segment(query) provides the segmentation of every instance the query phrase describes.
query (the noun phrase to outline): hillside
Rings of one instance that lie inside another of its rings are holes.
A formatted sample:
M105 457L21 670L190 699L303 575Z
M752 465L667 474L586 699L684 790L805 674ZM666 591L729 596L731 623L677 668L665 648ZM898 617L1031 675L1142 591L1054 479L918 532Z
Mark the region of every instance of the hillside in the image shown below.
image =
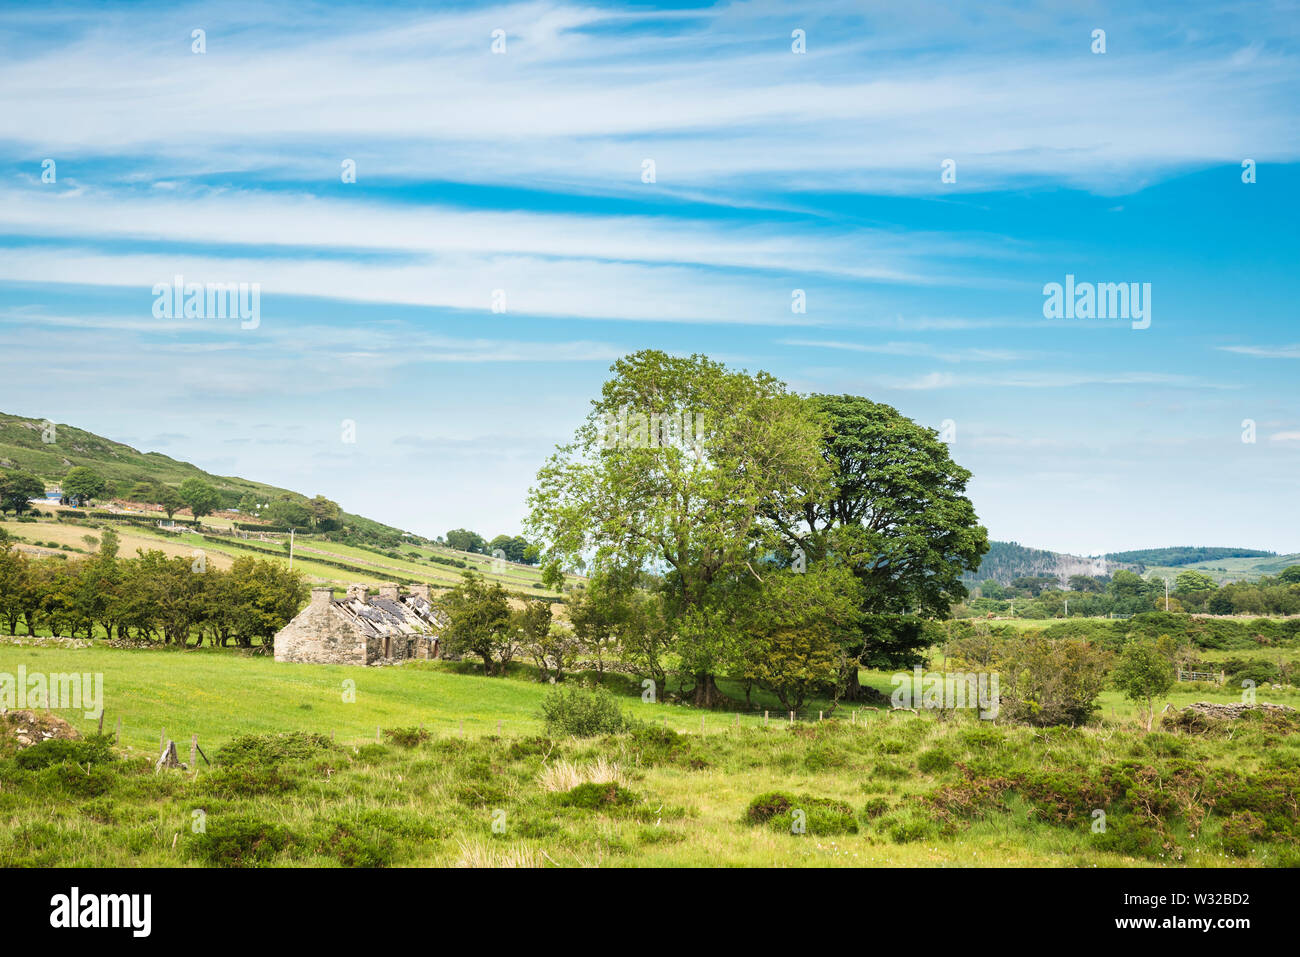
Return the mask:
M962 577L968 586L992 578L1004 585L1021 576L1052 575L1068 576L1076 574L1093 575L1109 574L1117 568L1130 566L1100 558L1079 556L1023 546L1015 542L990 541L990 550L984 557L978 570Z
M1220 583L1235 581L1254 581L1266 575L1276 575L1289 566L1300 562L1300 553L1281 555L1268 551L1244 548L1187 546L1155 548L1109 553L1103 556L1081 556L1027 547L1014 542L992 541L979 569L962 577L967 586L992 578L1005 586L1017 577L1052 574L1064 577L1077 574L1108 575L1121 568L1145 575L1173 578L1180 572L1189 569L1203 571Z
M156 452L144 452L70 425L55 423L51 436L44 420L0 413L0 470L16 469L33 473L54 487L73 466L85 466L91 468L111 483L120 495L139 481L154 481L175 487L191 477L201 479L219 492L223 508L233 508L246 493L269 501L283 497L303 501L310 495L238 477L216 475ZM400 539L403 531L358 515L343 513L343 522L364 536Z
M341 588L349 583L428 582L441 589L456 584L465 570L473 570L504 587L512 596L557 598L559 593L542 587L540 568L515 562L497 562L487 555L459 551L364 517L343 512L341 532L325 536L301 530L297 534L294 564L312 583ZM247 493L268 501L284 497L305 501L305 494L237 477L215 475L159 453L143 453L131 447L68 425L56 424L52 442L43 442L44 421L0 413L0 470L19 469L36 475L55 487L71 467L91 467L122 493L141 481L154 481L177 487L188 478L198 478L218 490L227 509ZM285 535L273 532L237 539L232 525L245 517L232 513L205 517L203 534L185 528L166 530L153 527L163 513L126 502L112 512L48 505L39 520L31 524L1 519L0 523L25 551L38 555L73 555L89 553L85 534L108 521L115 525L125 554L141 549L160 550L170 556L190 556L200 545L216 568L228 568L235 559L249 555L286 564ZM569 576L570 583L581 582L580 576Z
M1276 558L1276 553L1267 551L1243 548L1178 546L1179 547L1145 549L1111 553L1107 556L1111 561L1149 566L1177 567L1210 561L1233 558Z

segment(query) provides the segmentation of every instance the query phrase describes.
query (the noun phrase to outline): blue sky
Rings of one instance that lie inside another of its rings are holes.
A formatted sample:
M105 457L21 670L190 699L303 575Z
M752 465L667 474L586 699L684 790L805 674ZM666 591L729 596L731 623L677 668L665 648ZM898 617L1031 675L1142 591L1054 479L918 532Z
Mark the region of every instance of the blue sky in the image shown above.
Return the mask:
M1300 550L1297 278L1300 147L1297 4L1000 3L624 5L541 2L510 5L174 4L0 5L0 410L74 424L145 449L339 501L344 507L430 535L464 524L488 535L518 530L527 488L549 449L572 433L617 355L648 346L772 371L801 391L861 393L926 424L956 423L953 457L974 472L970 494L993 537L1081 553L1182 543ZM1043 318L1043 287L1070 274L1080 281L1151 283L1151 322ZM152 287L180 273L187 281L260 283L261 322L154 318ZM791 312L793 289L806 291L807 313ZM356 183L341 182L343 161L356 161ZM205 30L206 53L193 53L193 30ZM505 31L505 53L492 53L493 30ZM506 312L490 309L495 289L505 290ZM1244 160L1254 160L1256 183L1242 182ZM1255 422L1256 442L1242 442L1244 419Z

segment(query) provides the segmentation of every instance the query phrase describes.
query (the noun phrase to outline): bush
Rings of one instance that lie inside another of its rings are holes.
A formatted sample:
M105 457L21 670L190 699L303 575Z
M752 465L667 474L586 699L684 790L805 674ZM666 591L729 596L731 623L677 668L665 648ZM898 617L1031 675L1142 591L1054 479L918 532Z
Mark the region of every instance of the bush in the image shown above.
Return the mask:
M409 748L414 747L430 738L430 732L419 727L385 729L384 734L389 740L401 746Z
M1281 670L1271 662L1265 661L1240 661L1235 659L1225 663L1226 677L1229 683L1240 687L1241 682L1248 680L1253 681L1257 685L1282 681L1283 676Z
M294 789L297 785L296 779L283 773L277 765L262 767L247 764L215 768L201 779L204 789L215 797L236 798L267 794L284 794Z
M630 729L635 723L624 714L610 692L601 686L592 688L574 687L570 688L558 687L545 697L541 706L541 712L548 734L589 737L606 734L617 734Z
M1085 639L1046 639L1039 636L1027 636L1005 648L998 663L1000 675L1000 715L1013 721L1037 726L1080 725L1090 722L1098 710L1097 698L1103 690L1110 654Z
M949 754L940 749L933 749L922 752L918 757L917 762L918 769L923 773L940 773L952 767L954 761Z
M586 782L556 796L557 802L562 806L595 810L630 805L636 802L636 794L614 782L599 783L595 782Z
M115 760L107 736L96 736L83 740L51 739L38 743L15 754L14 762L18 767L28 770L37 770L56 764L66 763L77 764L101 764Z
M756 796L747 807L744 818L745 822L752 825L765 825L776 831L793 834L828 835L858 833L858 824L852 808L846 804L831 799L805 795L793 795L778 790ZM794 829L799 822L802 815L803 832Z
M292 840L291 832L277 825L246 815L219 817L213 815L208 817L205 831L195 836L188 846L190 854L211 865L220 866L246 866L265 862L289 846Z
M325 735L303 732L289 732L276 734L245 735L233 740L221 748L214 756L216 764L244 764L249 763L262 765L288 760L299 760L309 758L334 747Z

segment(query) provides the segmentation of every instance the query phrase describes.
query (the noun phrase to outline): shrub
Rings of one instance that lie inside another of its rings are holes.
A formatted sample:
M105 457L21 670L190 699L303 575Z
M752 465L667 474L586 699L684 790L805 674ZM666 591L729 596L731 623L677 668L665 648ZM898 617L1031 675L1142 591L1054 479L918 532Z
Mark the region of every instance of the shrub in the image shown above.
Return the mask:
M390 741L407 748L414 747L430 738L430 732L419 727L406 728L385 729L384 734Z
M13 761L18 767L28 770L37 770L59 763L84 764L103 764L114 760L108 736L95 736L84 740L52 739L40 742L17 753Z
M292 833L285 828L247 815L233 815L225 818L212 815L207 818L205 831L197 835L188 844L189 853L210 865L219 866L245 866L266 862L292 843Z
M240 736L219 749L214 757L217 764L268 764L281 761L306 759L333 748L332 742L324 735L304 732L289 732L277 734L260 734Z
M364 828L351 820L335 823L332 828L317 839L313 849L316 853L336 859L343 867L388 867L395 857L396 845L393 837L378 827Z
M828 835L858 833L858 824L852 808L846 804L831 799L805 795L793 795L778 790L756 796L747 807L743 820L752 825L765 825L776 831L795 834ZM802 815L803 832L794 829Z
M597 810L630 805L635 803L637 798L634 793L614 781L601 783L595 782L586 782L558 795L555 800L562 806Z
M940 773L952 767L953 760L949 754L941 749L933 749L922 752L918 757L917 762L918 769L924 773Z
M1226 681L1239 687L1243 681L1249 680L1259 685L1281 681L1283 676L1281 670L1271 662L1265 661L1233 661L1225 662Z
M297 785L296 779L283 773L277 765L262 767L249 764L240 764L232 766L216 768L202 778L203 787L210 793L219 797L234 798L267 794L284 794L294 789Z
M1082 639L1046 639L1039 636L1028 636L1019 642L1009 644L999 665L1000 678L1000 715L1014 721L1037 726L1076 725L1088 723L1099 709L1097 699L1103 689L1110 654Z
M890 805L887 799L881 797L869 799L863 806L862 815L864 819L871 820L879 817L887 813L890 809Z
M541 704L541 712L548 735L572 735L578 737L589 737L606 734L617 734L629 729L634 724L622 711L611 693L601 686L592 688L572 687L558 687L548 694Z

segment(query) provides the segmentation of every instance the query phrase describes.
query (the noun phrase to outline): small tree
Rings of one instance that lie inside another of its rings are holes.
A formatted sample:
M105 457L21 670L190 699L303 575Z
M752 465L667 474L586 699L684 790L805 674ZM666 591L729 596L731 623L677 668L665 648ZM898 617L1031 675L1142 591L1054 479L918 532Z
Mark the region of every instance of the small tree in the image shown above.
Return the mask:
M24 472L12 472L0 479L0 513L13 510L18 516L30 508L30 500L44 496L45 489L44 483L34 475Z
M449 653L461 655L475 655L482 658L486 675L504 674L517 646L512 616L506 593L498 583L487 584L477 573L465 572L461 583L443 595L437 604L449 619L441 640Z
M196 520L213 513L220 505L220 496L212 487L196 478L189 478L181 486L179 492L180 498L190 510Z
M526 600L524 608L514 611L512 617L512 627L537 667L540 676L556 682L561 681L577 655L579 643L572 628L553 622L552 606L548 600Z
M79 505L85 504L88 500L102 496L106 487L105 480L99 474L84 466L78 466L71 469L64 477L62 481L62 489L65 496Z
M158 488L153 498L153 502L161 507L170 521L176 512L185 504L176 489L169 486L163 485Z
M466 529L461 528L451 530L446 533L445 540L448 547L462 551L474 553L483 553L486 547L486 543L482 536Z
M1130 640L1123 649L1112 676L1115 686L1125 697L1139 705L1139 717L1144 719L1147 732L1151 730L1154 717L1154 699L1168 691L1174 683L1174 665L1155 643L1147 640Z

